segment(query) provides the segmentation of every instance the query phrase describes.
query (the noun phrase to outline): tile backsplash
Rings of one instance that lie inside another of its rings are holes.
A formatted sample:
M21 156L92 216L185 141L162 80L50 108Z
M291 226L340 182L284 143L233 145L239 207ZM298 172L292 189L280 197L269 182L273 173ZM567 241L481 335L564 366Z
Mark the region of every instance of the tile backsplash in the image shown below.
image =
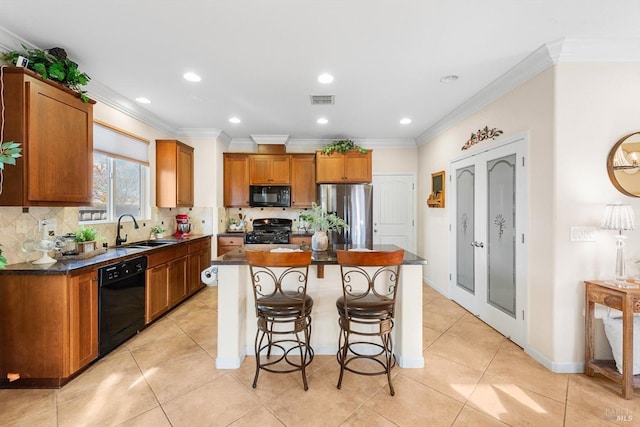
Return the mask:
M36 260L42 255L38 252L24 252L21 247L25 241L31 239L39 239L43 236L39 228L39 221L55 219L56 226L55 235L62 235L73 232L79 227L78 218L78 208L68 207L29 207L25 213L22 207L0 207L0 245L2 245L3 256L7 257L8 264L12 264ZM152 220L138 220L140 228L136 230L129 218L124 218L121 222L122 227L121 236L128 235L128 241L132 242L149 239L150 235L150 229L154 225L163 223L167 229L167 235L171 235L176 229L175 214L188 214L192 225L192 234L213 234L214 208L210 207L196 207L192 208L152 208ZM105 242L110 246L114 245L117 232L115 222L97 222L92 224L97 230L99 235L105 238Z

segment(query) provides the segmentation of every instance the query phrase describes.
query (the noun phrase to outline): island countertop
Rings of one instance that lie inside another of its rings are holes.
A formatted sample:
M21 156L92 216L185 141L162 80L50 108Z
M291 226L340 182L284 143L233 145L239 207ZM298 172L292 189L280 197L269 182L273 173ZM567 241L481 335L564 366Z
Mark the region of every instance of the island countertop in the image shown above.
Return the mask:
M247 265L245 254L245 250L262 251L269 251L276 248L305 249L304 246L293 244L253 244L240 247L226 253L211 261L211 265ZM353 247L350 245L335 245L327 251L312 251L312 265L337 265L336 250L345 250L354 249L367 250L360 248ZM411 252L405 250L404 254L403 265L427 265L427 260ZM374 245L368 250L381 251L393 251L400 248L394 245Z

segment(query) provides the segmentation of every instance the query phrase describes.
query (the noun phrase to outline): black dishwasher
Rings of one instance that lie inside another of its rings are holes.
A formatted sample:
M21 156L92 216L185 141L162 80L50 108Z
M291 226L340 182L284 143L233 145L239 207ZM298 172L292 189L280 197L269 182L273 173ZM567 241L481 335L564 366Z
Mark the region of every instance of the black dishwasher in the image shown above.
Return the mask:
M147 265L147 257L139 257L103 267L98 269L99 291L99 357L102 357L114 349L143 328L145 324L145 272Z

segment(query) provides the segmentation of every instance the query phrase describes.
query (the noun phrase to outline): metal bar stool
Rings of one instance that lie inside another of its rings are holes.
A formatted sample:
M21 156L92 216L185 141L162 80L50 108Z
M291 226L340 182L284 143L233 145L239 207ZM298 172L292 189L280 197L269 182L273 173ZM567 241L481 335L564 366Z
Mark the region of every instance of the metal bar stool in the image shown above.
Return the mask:
M343 292L343 296L337 299L336 305L339 316L340 335L337 356L337 360L340 366L340 372L337 388L340 390L345 370L362 375L387 375L391 396L395 394L390 375L391 370L396 364L391 334L393 327L400 266L403 261L404 249L389 252L371 251L337 251L337 259L340 266ZM380 366L378 370L367 370L362 366L349 366L356 360L369 360Z
M249 265L253 286L255 307L257 319L257 328L255 340L256 371L252 387L256 388L260 369L274 373L288 373L300 370L305 392L308 388L305 369L313 359L314 353L310 345L311 325L311 313L314 300L306 293L307 285L308 267L311 262L311 252L268 252L246 251L245 255ZM272 360L272 349L274 356ZM266 360L261 359L265 356Z

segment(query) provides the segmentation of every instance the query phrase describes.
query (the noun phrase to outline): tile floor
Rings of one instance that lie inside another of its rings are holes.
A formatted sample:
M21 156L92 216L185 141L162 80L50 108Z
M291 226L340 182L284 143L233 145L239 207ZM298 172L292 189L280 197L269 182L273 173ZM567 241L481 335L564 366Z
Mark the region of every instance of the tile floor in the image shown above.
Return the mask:
M525 354L522 350L451 301L425 286L423 328L425 367L421 369L393 369L396 397L390 397L384 377L364 377L346 373L342 390L335 389L338 371L334 356L317 356L309 367L309 391L303 392L299 374L277 375L262 372L257 389L251 388L254 371L254 358L247 358L239 370L216 370L215 365L217 318L217 288L207 288L110 354L60 390L0 390L0 426L87 426L110 425L133 426L423 426L640 426L640 392L631 400L621 399L618 386L603 378L551 373Z

